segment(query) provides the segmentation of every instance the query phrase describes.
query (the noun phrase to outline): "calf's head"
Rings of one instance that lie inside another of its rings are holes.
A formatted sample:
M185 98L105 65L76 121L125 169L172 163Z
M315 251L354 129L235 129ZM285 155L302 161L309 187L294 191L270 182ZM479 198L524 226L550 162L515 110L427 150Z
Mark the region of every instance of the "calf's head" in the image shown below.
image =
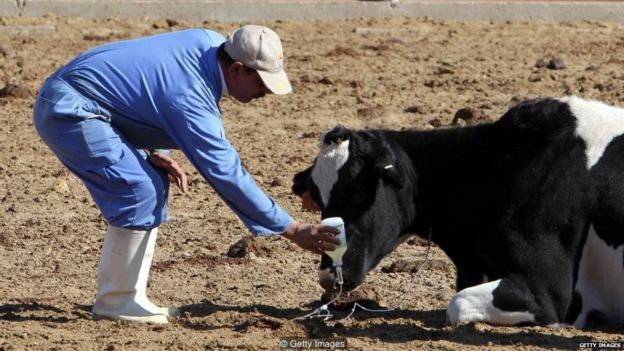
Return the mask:
M318 154L312 166L294 176L292 189L295 194L302 196L310 196L321 209L322 218L333 217L340 217L344 220L348 247L343 259L344 290L349 291L360 285L368 272L378 264L380 260L404 240L416 216L414 202L416 176L405 154L398 147L391 147L391 141L384 139L380 131L352 131L339 126L328 131L322 136ZM338 287L332 260L327 255L323 255L319 271L320 284L327 291L335 291Z

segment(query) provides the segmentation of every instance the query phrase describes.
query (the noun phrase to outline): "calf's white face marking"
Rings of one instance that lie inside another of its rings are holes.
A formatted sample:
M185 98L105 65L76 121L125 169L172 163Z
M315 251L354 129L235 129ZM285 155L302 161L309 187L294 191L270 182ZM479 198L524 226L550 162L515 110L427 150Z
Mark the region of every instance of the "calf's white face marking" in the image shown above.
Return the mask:
M612 139L624 133L624 109L607 105L601 102L595 101L587 101L577 97L572 96L559 99L562 102L567 103L570 109L577 121L576 134L585 141L586 147L587 169L591 169L599 160Z
M617 324L623 322L622 317L624 313L624 269L623 265L624 245L617 247L610 246L596 234L594 227L591 224L579 265L578 279L574 290L582 296L582 310L573 324L577 327L584 327L587 321L587 314L593 310L598 310L604 313Z
M348 159L349 157L349 139L336 144L329 144L329 145L321 143L320 147L320 151L313 169L311 175L312 180L319 190L320 195L324 207L328 204L331 191L338 179L338 172ZM322 141L325 136L324 134L321 138Z
M501 279L494 281L464 289L457 293L451 300L447 309L447 319L449 323L454 324L476 321L481 321L497 325L514 325L523 322L535 322L535 317L532 313L519 311L504 311L499 309L493 305L493 291L500 285Z

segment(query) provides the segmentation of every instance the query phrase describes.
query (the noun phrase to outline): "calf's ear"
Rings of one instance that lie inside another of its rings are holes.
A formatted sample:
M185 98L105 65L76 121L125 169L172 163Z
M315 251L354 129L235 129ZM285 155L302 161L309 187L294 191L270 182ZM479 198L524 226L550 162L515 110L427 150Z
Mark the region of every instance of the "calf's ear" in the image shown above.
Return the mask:
M404 180L396 165L396 158L394 153L390 147L386 144L382 143L378 149L379 153L377 157L374 162L374 169L377 175L382 179L390 183L399 188L403 188Z
M402 176L397 169L394 163L387 161L391 160L378 160L381 161L375 164L375 170L381 179L390 183L399 188L403 188L403 183L404 181Z
M296 174L293 178L292 192L302 198L302 208L308 210L317 211L321 211L320 206L315 202L310 194L309 188L308 184L313 165L305 170L300 172Z
M308 185L310 174L312 170L313 166L312 166L296 174L293 178L293 184L291 189L293 193L301 197L309 190Z
M302 209L304 209L314 211L321 211L321 209L317 202L312 198L309 191L305 191L301 196L302 200Z

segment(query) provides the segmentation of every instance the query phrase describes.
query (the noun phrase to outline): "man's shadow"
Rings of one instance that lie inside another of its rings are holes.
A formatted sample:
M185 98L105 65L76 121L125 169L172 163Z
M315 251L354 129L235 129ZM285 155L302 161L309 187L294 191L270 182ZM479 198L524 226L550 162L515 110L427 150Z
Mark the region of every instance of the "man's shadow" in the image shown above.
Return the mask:
M18 322L27 321L37 321L59 323L66 323L76 319L90 319L90 315L81 311L81 306L77 305L73 310L67 311L58 307L46 304L42 304L37 302L19 302L17 303L11 303L0 305L0 321Z

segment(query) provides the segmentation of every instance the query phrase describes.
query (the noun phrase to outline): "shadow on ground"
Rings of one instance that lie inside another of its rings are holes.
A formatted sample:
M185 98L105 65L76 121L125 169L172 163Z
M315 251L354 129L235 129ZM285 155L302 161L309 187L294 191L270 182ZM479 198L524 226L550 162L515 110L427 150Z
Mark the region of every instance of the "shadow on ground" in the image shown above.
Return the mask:
M60 308L51 305L36 303L38 302L29 302L27 303L16 303L0 305L0 320L13 322L30 321L39 321L61 323L65 323L75 318L67 318L68 312Z
M455 327L445 326L445 310L420 311L416 310L396 310L381 314L363 311L357 311L349 320L339 321L351 311L337 311L332 320L326 322L321 318L316 318L293 321L293 319L305 315L321 305L317 300L301 308L291 308L283 309L260 304L244 306L229 306L216 304L205 300L200 303L182 307L182 314L190 318L178 322L185 327L196 329L208 328L204 322L197 322L196 318L204 318L218 312L231 312L239 314L249 314L249 318L237 317L238 321L229 325L234 331L244 331L251 326L268 328L277 330L290 325L287 329L292 330L292 322L309 337L320 338L331 337L368 338L390 343L400 343L412 341L437 341L444 340L449 342L472 346L495 345L512 346L516 344L544 347L560 350L577 349L580 342L587 342L587 336L568 336L545 334L531 328L516 327L517 332L499 332L493 327L472 323Z

